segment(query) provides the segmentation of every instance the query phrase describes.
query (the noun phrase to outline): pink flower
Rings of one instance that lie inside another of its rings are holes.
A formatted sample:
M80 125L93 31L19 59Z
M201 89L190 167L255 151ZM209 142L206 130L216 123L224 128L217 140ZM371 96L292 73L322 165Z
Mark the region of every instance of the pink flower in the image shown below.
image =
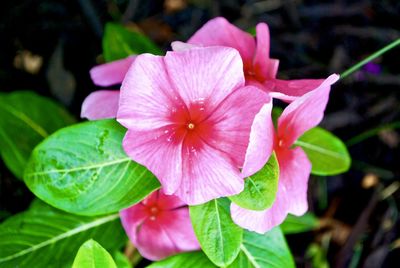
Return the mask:
M131 242L135 245L142 256L153 261L162 259L180 252L198 250L200 246L197 240L190 220L188 208L183 202L173 195L165 195L160 191L156 191L140 203L119 212L122 224Z
M311 169L311 164L303 150L299 147L292 148L294 143L304 132L317 125L322 120L325 108L329 99L330 86L339 79L339 75L330 75L319 87L297 99L287 106L278 120L277 131L274 140L274 149L279 162L280 170L278 189L275 201L271 208L261 211L255 211L244 209L232 203L231 208L232 219L239 225L253 231L264 233L283 222L288 213L300 216L306 212L308 208L307 201L307 190L308 180ZM250 141L248 152L255 152L249 155L252 159L252 165L263 166L266 160L260 159L256 154L257 152L255 148L264 148L264 144L268 145L267 140L257 137ZM265 131L262 129L269 128L270 122L268 116L263 121L260 116L259 121L265 124L260 124L254 129L255 133ZM246 173L245 169L242 173Z
M83 102L81 112L81 117L86 118L90 120L94 120L108 118L115 118L117 113L119 100L119 90L99 90L90 94ZM95 85L102 86L109 86L122 83L123 80L129 68L137 56L130 56L126 58L97 66L91 69L90 72L91 78Z
M278 70L279 61L275 59L271 59L269 55L270 45L269 29L266 23L259 23L256 27L257 39L253 38L249 33L245 32L231 24L225 18L219 17L209 21L188 40L189 44L205 46L223 46L232 47L238 50L242 58L244 64L243 68L246 79L246 84L251 85L255 85L270 93L271 96L282 100L291 101L311 90L319 86L323 81L323 79L306 79L285 81L285 80L276 79L276 75ZM182 46L179 48L180 43L176 43L177 49L183 49Z
M253 87L244 87L243 65L239 54L235 49L223 47L210 47L206 48L196 48L179 52L169 52L163 57L146 54L138 56L126 75L122 85L117 120L128 129L123 142L124 151L135 161L147 167L160 180L164 193L177 195L181 200L190 205L203 203L215 198L236 194L243 190L244 184L239 168L243 166L252 123L255 116L262 106L270 100L267 93Z

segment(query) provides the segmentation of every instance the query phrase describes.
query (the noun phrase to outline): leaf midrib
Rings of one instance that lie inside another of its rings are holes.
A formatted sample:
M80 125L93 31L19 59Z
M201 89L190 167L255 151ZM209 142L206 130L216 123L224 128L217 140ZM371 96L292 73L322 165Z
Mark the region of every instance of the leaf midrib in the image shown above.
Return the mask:
M254 258L244 245L243 242L240 247L240 248L247 257L251 264L256 268L261 268Z
M35 251L64 239L72 236L95 227L99 226L106 223L110 222L119 218L119 214L117 213L115 214L109 215L105 217L97 219L95 221L81 225L77 227L59 235L23 250L13 254L0 259L0 263L8 261L22 256L31 253Z
M0 108L2 108L7 112L13 115L17 118L19 119L31 128L38 134L42 137L45 138L49 136L49 135L46 130L41 127L40 125L35 122L24 113L20 111L16 110L11 106L7 105L9 104L2 103L2 107L1 105Z
M223 261L225 264L225 251L223 238L221 225L221 221L219 213L218 204L216 198L214 201L216 212L217 222L218 228L218 232L220 236L221 245L222 251Z
M99 163L97 164L67 169L59 169L43 171L31 173L26 173L25 176L31 176L44 175L54 173L65 173L79 171L83 170L87 170L109 166L116 164L118 164L132 160L128 157L123 157L125 158L117 159L112 161Z
M333 151L328 150L323 147L318 146L308 143L298 140L295 143L295 144L308 149L313 150L317 152L331 156L338 159L342 159L346 158L341 154Z

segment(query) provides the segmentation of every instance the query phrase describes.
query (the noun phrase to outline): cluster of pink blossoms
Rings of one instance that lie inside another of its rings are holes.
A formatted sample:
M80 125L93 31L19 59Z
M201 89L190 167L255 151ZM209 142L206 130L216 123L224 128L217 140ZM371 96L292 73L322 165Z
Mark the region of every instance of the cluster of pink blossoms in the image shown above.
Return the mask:
M187 205L201 204L213 199L238 194L244 189L244 179L260 170L267 162L272 152L276 152L280 170L278 190L274 204L264 211L253 211L231 204L231 216L238 225L250 230L263 233L280 224L288 214L301 215L307 211L307 184L312 166L301 147L293 148L293 144L304 132L318 124L322 119L329 95L331 85L339 79L338 75L332 75L325 79L312 80L308 79L285 81L276 78L279 60L269 58L269 31L265 22L256 26L256 38L234 26L221 17L208 22L185 43L173 42L173 51L163 56L144 54L97 66L91 70L92 79L97 85L106 86L122 83L120 91L104 90L92 93L85 101L82 108L82 116L92 120L106 118L114 118L128 129L122 144L125 152L135 161L148 168L160 181L162 188L139 204L121 211L121 219L127 234L143 256L155 260L183 251L194 250L199 247L190 222ZM271 115L273 97L290 102L278 120L277 129L273 126Z

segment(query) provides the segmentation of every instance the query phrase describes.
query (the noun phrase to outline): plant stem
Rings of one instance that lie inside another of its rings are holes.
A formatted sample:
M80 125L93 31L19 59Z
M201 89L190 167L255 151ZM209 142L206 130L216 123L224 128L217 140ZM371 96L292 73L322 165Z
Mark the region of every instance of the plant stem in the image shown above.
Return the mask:
M371 61L388 51L394 48L399 45L400 45L400 38L397 39L386 46L369 56L355 65L351 67L345 71L340 75L341 80L342 79L348 76L359 69L366 64Z

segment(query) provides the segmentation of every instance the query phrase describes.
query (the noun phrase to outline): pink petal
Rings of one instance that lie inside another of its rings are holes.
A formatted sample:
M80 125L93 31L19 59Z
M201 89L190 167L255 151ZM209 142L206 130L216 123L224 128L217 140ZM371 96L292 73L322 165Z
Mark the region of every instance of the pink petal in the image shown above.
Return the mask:
M268 25L264 23L260 23L256 25L256 30L257 44L256 51L254 59L254 66L255 66L261 69L261 73L268 79L274 79L277 73L279 64L279 60L274 59L270 59L270 35Z
M339 79L339 75L333 74L326 79L321 85L314 90L309 92L297 99L287 106L278 120L278 137L284 140L285 146L288 147L292 145L296 139L300 137L304 132L319 124L323 117L325 108L329 98L330 87Z
M186 205L185 203L176 196L172 195L165 195L162 191L158 191L158 206L162 209L166 210L170 210L182 207Z
M155 191L141 203L120 211L120 216L122 224L129 238L143 256L151 260L157 260L180 252L187 251L196 250L200 248L192 227L187 206L182 207L183 203L179 199L174 196L169 196L165 195L159 191ZM154 215L149 208L154 207L160 209L158 213Z
M191 251L196 250L200 248L199 244L193 229L189 214L189 209L187 206L185 207L168 211L162 215L162 218L160 218L161 224L163 228L167 233L179 250L179 252L186 251Z
M258 88L249 86L247 87L243 87L235 91L225 99L207 120L214 123L214 130L212 135L203 138L208 144L230 156L235 162L237 167L242 167L244 162L246 150L249 143L251 125L255 116L260 110L262 106L270 100L270 96Z
M253 37L248 33L244 31L229 23L226 19L221 17L217 17L209 21L191 37L188 41L188 43L192 44L208 46L223 46L235 48L237 50L238 50L245 63L252 63L255 50L255 41Z
M244 209L232 203L231 208L231 212L234 222L244 228L260 233L264 233L283 222L289 212L290 213L299 216L305 213L308 209L307 198L307 193L308 181L311 170L311 164L303 150L298 147L297 148L288 150L277 151L277 154L280 167L280 173L278 189L276 199L271 208L263 211L255 211Z
M175 41L171 43L172 50L175 51L183 51L191 49L197 47L202 47L198 45L195 45L179 41Z
M248 177L252 175L261 169L267 162L271 154L272 154L274 137L274 128L271 115L272 105L272 100L264 105L256 116L251 127L250 140L246 153L246 155L242 171L242 177L244 178Z
M201 147L201 150L193 150L188 146L184 145L183 156L183 178L180 186L175 194L186 203L190 205L195 205L203 203L216 198L232 195L239 193L244 189L244 182L240 175L239 170L232 160L230 160L229 156L204 143Z
M165 211L161 217L163 218L154 220L156 221L147 220L137 229L137 239L135 244L142 256L153 261L162 259L180 252L196 250L199 249L199 245L195 236L191 223L187 207L172 211Z
M127 58L107 63L93 67L90 71L91 78L94 83L99 86L108 86L121 83L123 80L129 68L134 61L137 56L129 56Z
M172 239L168 234L157 221L146 220L137 230L137 237L136 244L134 241L133 243L137 248L141 255L146 258L154 261L162 259L179 252L179 250L177 246Z
M128 156L138 163L145 166L156 176L162 185L164 193L169 194L169 195L174 193L180 185L182 176L182 141L170 141L173 134L173 130L167 127L151 131L140 131L140 132L128 129L123 141L123 147Z
M171 123L170 116L175 107L185 106L177 94L175 94L174 87L170 84L170 80L166 71L164 61L164 57L147 54L143 54L136 57L136 59L129 70L121 86L121 94L119 108L117 116L117 120L124 126L129 129L136 130L142 130L146 131L163 127Z
M271 92L270 95L275 98L290 102L319 87L324 81L323 79L311 79L289 80L283 80L275 79L265 83L264 86L266 90Z
M119 213L121 222L123 227L131 242L135 245L137 245L137 228L148 218L148 214L145 209L145 208L142 204L138 204L122 210Z
M81 118L86 118L90 120L104 119L109 118L115 118L117 114L120 93L119 90L100 90L92 93L85 99L82 105L81 114Z
M177 52L168 52L165 58L165 63L168 69L169 76L171 83L177 91L177 94L181 97L188 108L192 105L204 106L202 112L205 117L211 113L233 90L244 85L244 78L242 62L240 57L235 49L223 47L208 47L204 48L193 48L189 50Z

